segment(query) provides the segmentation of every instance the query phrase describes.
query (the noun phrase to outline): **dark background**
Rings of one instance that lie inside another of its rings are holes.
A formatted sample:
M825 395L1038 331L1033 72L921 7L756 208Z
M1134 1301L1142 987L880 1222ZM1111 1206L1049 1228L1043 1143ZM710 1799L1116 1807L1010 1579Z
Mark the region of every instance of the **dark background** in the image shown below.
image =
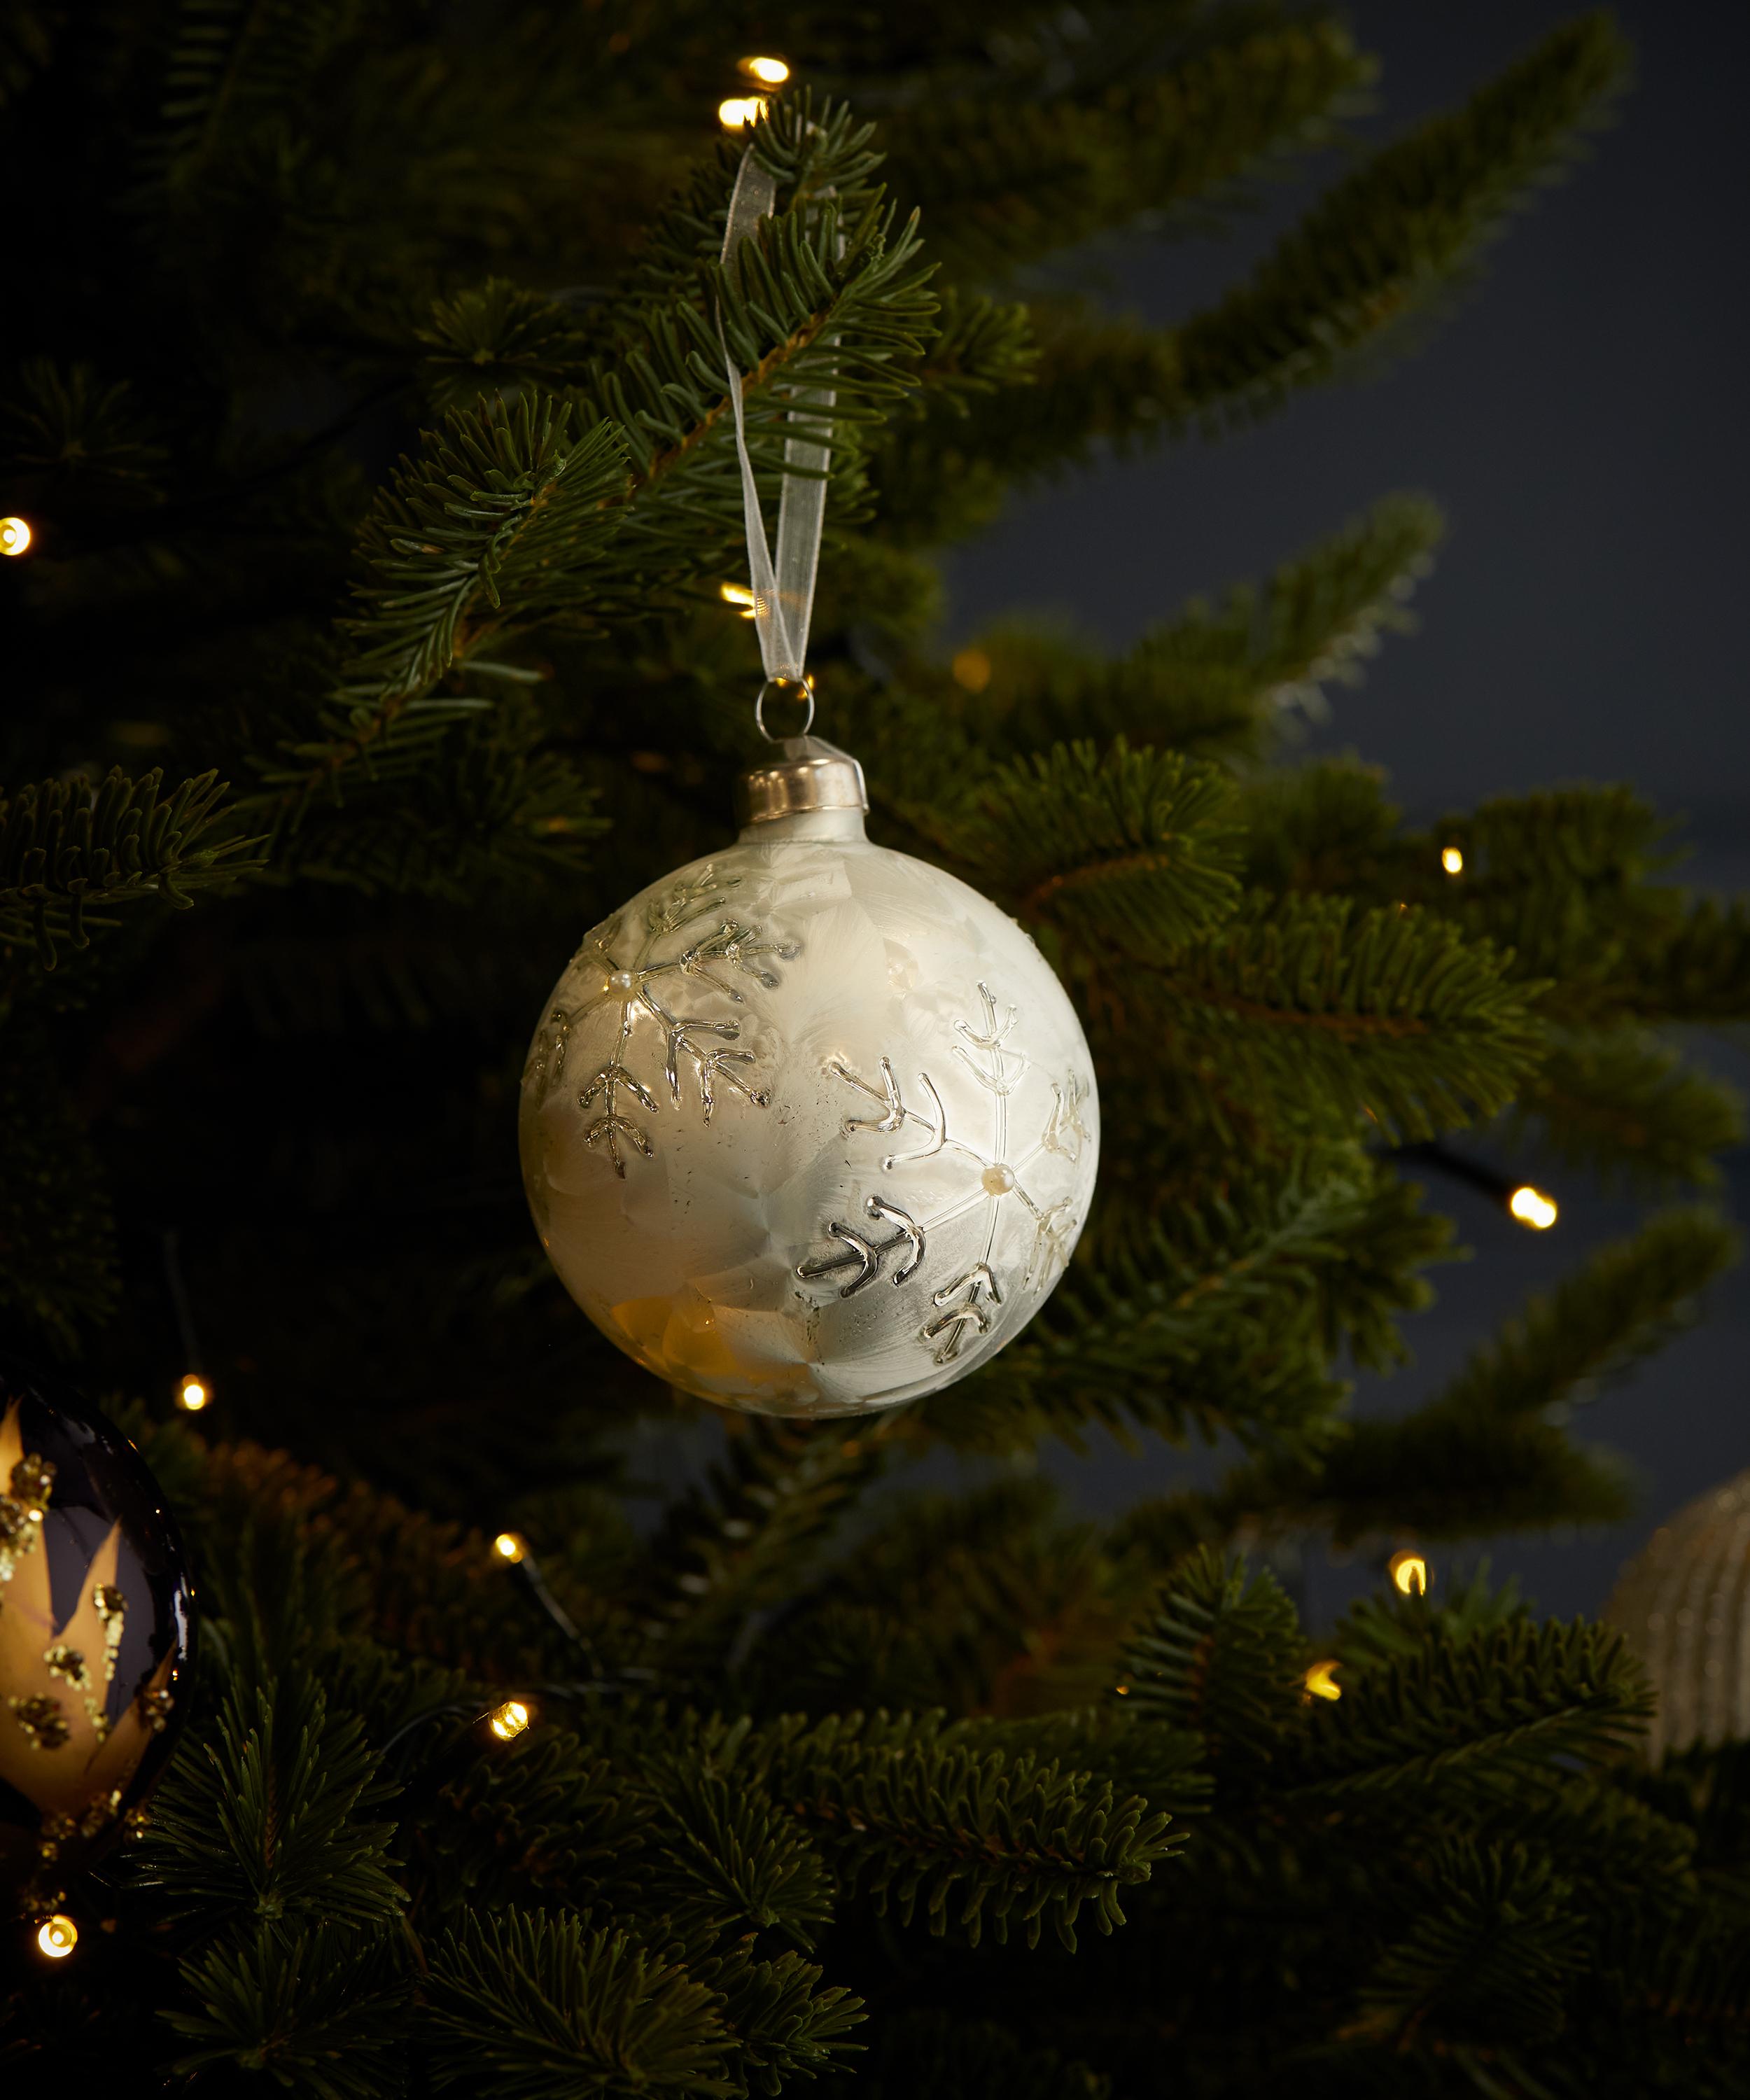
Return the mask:
M1750 9L1713 0L1639 0L1617 11L1639 47L1638 82L1585 161L1516 226L1431 341L1366 383L1316 391L1244 435L1105 465L1034 498L951 565L954 632L1018 607L1054 609L1118 648L1194 593L1259 573L1395 488L1426 489L1448 510L1451 530L1437 570L1417 593L1418 635L1389 642L1361 689L1332 688L1333 719L1311 733L1309 750L1352 748L1386 767L1406 814L1421 822L1488 795L1563 781L1626 779L1686 825L1690 880L1711 889L1750 889L1750 733L1743 709L1742 608L1750 568L1741 84L1750 73ZM1641 1512L1628 1526L1569 1538L1505 1538L1487 1548L1496 1574L1514 1572L1541 1607L1564 1615L1600 1607L1622 1560L1684 1500L1750 1464L1750 1306L1741 1270L1715 1290L1704 1323L1590 1405L1585 1432L1630 1458L1641 1480ZM1416 1364L1358 1392L1360 1410L1403 1408L1426 1395L1519 1298L1633 1223L1633 1208L1544 1176L1563 1205L1558 1226L1539 1236L1444 1180L1430 1193L1457 1217L1473 1260L1435 1273L1439 1303L1411 1327ZM1400 0L1351 11L1361 42L1384 61L1369 138L1454 102L1571 11L1536 0ZM1276 187L1221 240L1137 237L1095 257L1110 303L1166 324L1210 300L1332 177L1329 158ZM1090 1508L1109 1508L1186 1477L1186 1455L1153 1445L1135 1457L1112 1448L1050 1462ZM1322 1617L1375 1572L1316 1564L1304 1570L1308 1604ZM1733 1160L1726 1198L1750 1219L1750 1157ZM1750 1080L1743 1043L1708 1052L1741 1085ZM1218 1461L1205 1454L1188 1469L1206 1478Z

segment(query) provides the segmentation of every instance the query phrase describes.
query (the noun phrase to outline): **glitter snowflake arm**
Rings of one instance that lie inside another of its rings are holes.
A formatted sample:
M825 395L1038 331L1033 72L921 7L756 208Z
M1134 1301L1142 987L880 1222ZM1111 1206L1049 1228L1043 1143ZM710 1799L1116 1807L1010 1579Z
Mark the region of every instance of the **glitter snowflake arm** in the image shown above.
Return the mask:
M892 1273L891 1280L897 1286L907 1282L923 1262L926 1250L925 1233L903 1209L871 1195L864 1206L870 1218L893 1224L897 1229L889 1237L879 1240L835 1220L826 1226L827 1235L844 1242L847 1251L840 1255L817 1257L799 1264L796 1273L804 1280L816 1280L853 1267L858 1272L850 1282L839 1287L840 1298L850 1298L881 1275L886 1255L903 1245L910 1250Z
M1016 1052L1004 1049L1007 1039L1017 1018L1017 1008L1009 1006L1000 1022L997 1017L997 1002L989 986L981 982L977 987L985 1012L985 1029L982 1035L965 1021L955 1021L953 1029L963 1040L954 1046L954 1055L965 1065L981 1086L998 1096L1006 1096L1029 1061Z
M665 1041L663 1071L674 1105L681 1104L680 1061L684 1057L693 1061L705 1119L708 1123L716 1104L715 1083L721 1079L755 1105L769 1106L770 1092L750 1086L731 1068L754 1062L752 1052L711 1048L697 1039L712 1036L726 1043L739 1040L739 1021L713 1021L704 1018L678 1017L670 1013L647 990L641 995L641 1004L663 1028Z
M618 1111L616 1095L622 1086L652 1112L658 1107L655 1098L629 1070L615 1057L598 1068L580 1090L577 1098L580 1108L588 1109L598 1096L602 1099L605 1112L584 1127L584 1142L591 1147L605 1143L616 1176L625 1178L625 1162L619 1146L623 1137L646 1158L653 1150L650 1137L640 1125ZM619 1050L624 1051L630 1029L624 1024Z
M713 935L687 949L679 959L678 966L684 973L700 977L737 1004L743 1004L746 995L707 966L719 960L750 977L767 990L776 990L782 982L776 972L758 964L753 958L769 955L788 962L800 952L796 943L756 939L759 929L726 922Z
M988 1333L991 1321L980 1301L987 1295L992 1304L1001 1305L1002 1295L990 1268L982 1262L956 1282L932 1294L932 1304L942 1310L921 1330L919 1339L937 1344L933 1361L941 1365L956 1360L964 1340Z

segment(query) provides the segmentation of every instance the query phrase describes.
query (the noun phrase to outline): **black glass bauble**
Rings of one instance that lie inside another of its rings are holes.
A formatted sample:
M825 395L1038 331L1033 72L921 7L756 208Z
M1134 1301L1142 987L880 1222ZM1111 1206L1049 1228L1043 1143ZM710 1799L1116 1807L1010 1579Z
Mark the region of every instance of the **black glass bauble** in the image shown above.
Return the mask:
M102 1414L65 1386L0 1356L0 1908L51 1908L73 1877L99 1856L151 1790L169 1758L190 1689L195 1617L185 1558L161 1490L138 1450Z

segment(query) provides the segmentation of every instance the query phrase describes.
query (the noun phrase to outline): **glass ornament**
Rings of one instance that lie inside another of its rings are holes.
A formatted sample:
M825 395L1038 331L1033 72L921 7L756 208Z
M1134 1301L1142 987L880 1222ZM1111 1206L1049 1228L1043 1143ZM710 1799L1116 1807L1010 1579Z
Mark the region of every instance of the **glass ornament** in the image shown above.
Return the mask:
M650 886L587 936L548 1001L524 1070L519 1127L525 1186L542 1242L566 1287L603 1334L656 1375L698 1396L743 1411L803 1418L854 1414L911 1401L966 1376L1023 1329L1062 1274L1085 1220L1098 1164L1099 1109L1091 1060L1076 1014L1050 966L1020 925L955 877L866 839L861 769L832 747L804 737L743 783L751 818L734 845Z
M54 1911L68 1880L99 1856L154 1785L171 1753L190 1683L194 1621L192 1592L182 1549L160 1489L138 1451L100 1413L66 1388L0 1359L0 1887L23 1911Z

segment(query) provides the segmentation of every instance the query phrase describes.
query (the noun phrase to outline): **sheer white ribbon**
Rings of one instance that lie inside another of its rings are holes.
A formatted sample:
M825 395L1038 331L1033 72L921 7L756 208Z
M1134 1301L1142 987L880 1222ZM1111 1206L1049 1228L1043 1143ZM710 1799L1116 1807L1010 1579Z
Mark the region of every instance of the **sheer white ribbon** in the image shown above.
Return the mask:
M740 469L754 617L767 680L803 680L823 523L830 446L811 436L787 436L784 453L786 468L801 468L805 474L786 472L782 481L775 556L768 543L756 478L747 443L742 377L729 354L719 315L718 333L723 351ZM774 209L776 179L757 161L751 148L743 156L730 200L721 260L727 269L743 242ZM831 409L835 396L831 390L797 389L790 421L823 438L831 436L831 418L817 412Z

